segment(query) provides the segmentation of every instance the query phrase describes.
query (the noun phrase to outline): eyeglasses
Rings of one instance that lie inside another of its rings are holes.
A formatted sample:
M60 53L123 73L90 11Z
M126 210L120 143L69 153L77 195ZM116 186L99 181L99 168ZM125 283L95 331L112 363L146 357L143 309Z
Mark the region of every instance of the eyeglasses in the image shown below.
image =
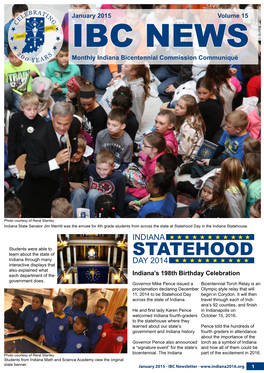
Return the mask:
M20 304L22 303L20 301L16 299L12 299L12 303L13 302Z
M143 140L142 146L144 146L146 148L152 148L150 149L154 148L151 146L147 146Z

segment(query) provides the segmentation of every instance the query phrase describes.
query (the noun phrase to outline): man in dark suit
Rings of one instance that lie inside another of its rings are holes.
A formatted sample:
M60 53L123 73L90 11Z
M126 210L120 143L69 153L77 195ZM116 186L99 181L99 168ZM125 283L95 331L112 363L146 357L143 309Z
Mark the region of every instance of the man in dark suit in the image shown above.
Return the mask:
M57 102L54 106L52 112L52 120L45 125L36 130L32 135L26 146L27 154L25 169L26 173L20 197L22 204L22 217L28 218L41 217L45 218L50 217L51 205L53 200L58 197L68 198L70 193L68 180L67 178L68 164L71 157L77 150L77 138L80 127L80 121L73 117L74 109L72 105L65 102Z

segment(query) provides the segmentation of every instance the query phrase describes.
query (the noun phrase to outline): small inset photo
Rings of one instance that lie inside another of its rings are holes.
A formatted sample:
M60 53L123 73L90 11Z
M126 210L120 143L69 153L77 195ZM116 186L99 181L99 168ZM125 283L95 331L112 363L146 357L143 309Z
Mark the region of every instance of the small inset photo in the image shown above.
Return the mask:
M65 234L57 234L57 284L64 284L128 284L127 257L127 252L128 242L126 234L116 235L118 234L90 234Z
M10 354L25 353L127 353L127 289L122 288L91 288L47 289L21 289L5 289L4 296L4 353Z

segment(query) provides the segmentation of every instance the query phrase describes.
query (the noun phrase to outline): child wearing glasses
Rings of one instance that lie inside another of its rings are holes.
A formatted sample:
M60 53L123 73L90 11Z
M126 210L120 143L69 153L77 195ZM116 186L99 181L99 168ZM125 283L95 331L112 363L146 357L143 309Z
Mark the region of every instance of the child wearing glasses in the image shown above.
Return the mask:
M12 331L16 330L15 329L15 326L22 312L20 309L21 308L22 308L24 302L21 296L15 295L13 299L12 298L11 308L5 311L4 316L4 322L9 330Z

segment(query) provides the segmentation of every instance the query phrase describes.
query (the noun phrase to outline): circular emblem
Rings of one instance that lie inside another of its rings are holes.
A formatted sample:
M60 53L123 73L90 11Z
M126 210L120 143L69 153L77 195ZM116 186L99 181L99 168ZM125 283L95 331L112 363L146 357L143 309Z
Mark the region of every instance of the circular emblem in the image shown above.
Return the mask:
M98 281L96 280L100 279L100 272L99 270L95 268L92 268L86 271L86 278L90 280L88 281Z
M34 320L36 323L38 321L38 317L35 317Z
M97 329L100 330L102 329L102 325L98 325Z
M102 335L102 337L105 337L106 335L105 331Z
M210 149L204 148L206 149L202 149L201 152L201 156L204 158L209 158L211 157L211 153L212 153Z
M80 349L82 346L83 345L79 343L76 345L77 349Z
M46 11L36 9L23 12L14 19L9 29L8 36L9 45L13 52L20 60L31 63L36 64L47 62L56 56L56 54L60 51L63 40L63 35L60 24L54 16Z
M105 180L99 183L99 185L98 190L103 192L104 194L111 195L112 192L113 194L114 188L113 184L112 182L108 180Z
M34 132L34 128L31 126L27 128L27 132L29 133L33 133Z
M64 328L64 326L62 325L61 326L60 324L59 329L61 332Z
M123 342L124 339L123 336L117 336L116 341L119 342Z

